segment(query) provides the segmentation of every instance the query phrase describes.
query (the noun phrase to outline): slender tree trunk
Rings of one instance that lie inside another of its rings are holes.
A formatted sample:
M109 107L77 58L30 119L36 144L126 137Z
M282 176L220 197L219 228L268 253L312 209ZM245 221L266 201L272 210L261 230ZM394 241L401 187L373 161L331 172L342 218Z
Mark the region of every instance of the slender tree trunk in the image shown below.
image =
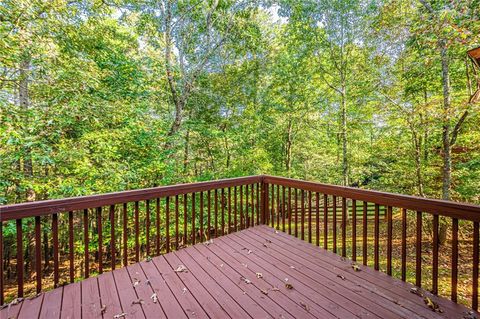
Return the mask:
M424 192L422 168L421 157L421 143L420 138L417 132L411 123L412 138L414 146L415 151L414 152L415 166L418 192L420 196L424 197Z
M184 157L183 161L184 171L183 169L184 174L187 174L188 169L189 153L189 145L190 129L187 129L185 137Z
M341 127L342 149L342 169L343 185L347 186L349 182L348 171L348 161L347 138L347 120L346 87L343 81L341 91Z
M285 166L286 165L287 176L289 176L291 168L292 145L292 121L290 118L288 121L287 133L286 146L285 152L286 158Z

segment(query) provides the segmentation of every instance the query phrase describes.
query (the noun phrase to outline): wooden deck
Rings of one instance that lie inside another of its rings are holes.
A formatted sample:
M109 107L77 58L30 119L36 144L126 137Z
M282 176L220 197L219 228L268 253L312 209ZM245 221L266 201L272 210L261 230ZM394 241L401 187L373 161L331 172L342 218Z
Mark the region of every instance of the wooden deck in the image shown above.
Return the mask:
M437 297L431 297L440 307L443 313L434 312L425 305L423 298L410 292L413 286L363 266L360 271L354 271L350 262L334 254L266 226L257 226L216 239L210 244L199 244L136 264L59 288L2 309L0 315L1 319L14 318L164 318L368 318L463 318L468 312L467 308ZM186 270L177 272L182 264ZM289 290L286 284L292 285Z

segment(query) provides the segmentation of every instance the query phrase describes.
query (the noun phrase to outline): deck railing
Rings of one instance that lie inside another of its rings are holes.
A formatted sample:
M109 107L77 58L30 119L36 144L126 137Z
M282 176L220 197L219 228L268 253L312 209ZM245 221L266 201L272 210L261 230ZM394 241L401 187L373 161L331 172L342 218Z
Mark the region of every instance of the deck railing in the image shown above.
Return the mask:
M121 192L108 194L19 204L0 207L0 254L3 258L0 264L0 305L13 298L39 293L46 288L55 287L136 262L189 245L259 224L266 224L351 259L354 264L360 258L363 265L368 265L421 287L428 287L435 294L442 294L446 289L439 289L439 278L445 275L442 269L447 265L444 259L445 245L440 246L442 231L447 230L449 286L450 298L457 303L460 267L463 272L465 265L459 265L459 244L464 258L470 261L468 278L470 305L473 309L478 310L479 225L480 219L480 206L437 200L261 175L256 176ZM459 224L471 230L471 238L459 238ZM14 229L15 234L13 242L7 242L6 229ZM25 229L34 229L33 234L26 233Z

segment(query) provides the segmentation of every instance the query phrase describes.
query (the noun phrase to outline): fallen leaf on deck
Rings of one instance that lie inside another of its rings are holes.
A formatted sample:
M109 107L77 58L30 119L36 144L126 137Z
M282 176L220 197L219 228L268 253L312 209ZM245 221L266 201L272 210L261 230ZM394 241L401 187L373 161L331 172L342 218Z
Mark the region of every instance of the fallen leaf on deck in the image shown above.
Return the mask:
M444 311L441 309L440 309L439 305L428 297L424 297L424 301L427 306L433 311L441 313Z
M127 313L122 313L120 314L114 315L113 318L115 319L122 318L126 317Z
M151 262L152 261L152 257L148 256L147 256L145 261L147 262Z
M224 265L223 263L218 266L222 267L224 266Z
M337 273L337 277L342 278L340 279L345 280L345 276L338 274Z
M256 276L258 279L263 278L263 274L258 272L257 271Z
M145 285L151 285L151 283L149 279L148 278L145 282Z
M179 265L175 270L175 272L188 272L187 268L183 265Z
M268 290L260 289L261 293L265 295L268 295Z
M248 267L248 265L243 263L241 264L245 267Z
M185 286L182 290L182 294L185 294L187 292L187 288Z
M278 231L276 230L273 232L276 234L278 234Z
M287 289L293 289L293 285L289 283L286 283L285 286Z
M267 240L266 239L267 243L272 243L272 241L268 239Z
M209 245L214 243L213 239L211 239L207 241L204 243L206 246L210 246Z
M295 266L290 266L291 269L295 269Z
M107 306L105 305L103 307L102 305L101 311L102 316L106 311Z
M277 287L273 287L272 286L271 291L279 291L281 290Z
M265 243L262 245L267 248L268 248L267 244Z
M359 265L355 263L351 263L353 264L351 265L353 270L357 272L361 271L361 269Z
M416 287L412 287L410 290L410 292L419 296L423 297L423 293L421 292L420 288Z
M247 254L251 254L252 252L253 251L249 250L248 249Z
M150 298L153 300L154 303L157 303L158 299L156 292L155 294L154 292Z
M140 283L140 281L138 279L134 278L133 287L135 287L139 285Z
M244 277L241 277L241 281L242 279L246 284L250 284L252 282L250 280Z
M465 314L462 318L463 319L478 319L475 315L473 311L469 311L469 312Z
M310 310L309 306L305 303L304 302L300 302L300 305L308 312Z
M139 300L132 301L132 305L136 304L140 304L140 305L144 304L144 303L143 299L137 299Z

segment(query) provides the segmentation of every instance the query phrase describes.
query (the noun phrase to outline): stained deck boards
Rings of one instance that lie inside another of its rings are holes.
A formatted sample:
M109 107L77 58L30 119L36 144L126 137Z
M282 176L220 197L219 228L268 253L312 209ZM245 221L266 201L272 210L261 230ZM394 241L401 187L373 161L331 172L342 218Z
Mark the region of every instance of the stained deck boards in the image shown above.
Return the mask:
M112 318L116 315L125 314L125 318L462 318L469 309L442 298L431 296L444 312L436 313L426 307L422 298L410 292L411 285L392 278L381 272L362 266L360 272L353 271L350 262L332 253L266 226L258 226L214 239L213 245L200 244L132 265L44 293L38 297L1 309L0 318ZM188 272L174 272L180 264L187 268ZM291 284L294 289L287 289L285 283ZM158 299L153 301L154 292Z

